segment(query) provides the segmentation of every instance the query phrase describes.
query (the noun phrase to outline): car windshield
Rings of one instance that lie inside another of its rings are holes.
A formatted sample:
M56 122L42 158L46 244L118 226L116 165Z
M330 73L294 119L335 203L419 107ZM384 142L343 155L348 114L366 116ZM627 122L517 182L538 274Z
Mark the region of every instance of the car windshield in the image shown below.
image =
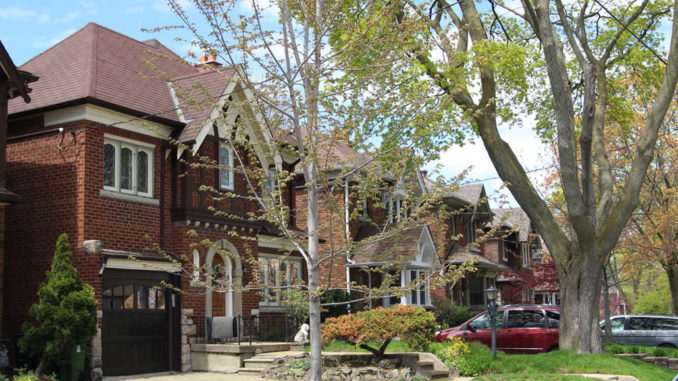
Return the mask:
M489 313L484 313L484 314L475 319L469 324L472 328L477 330L480 329L491 329L491 321ZM496 329L503 328L504 316L504 311L497 311L496 322Z

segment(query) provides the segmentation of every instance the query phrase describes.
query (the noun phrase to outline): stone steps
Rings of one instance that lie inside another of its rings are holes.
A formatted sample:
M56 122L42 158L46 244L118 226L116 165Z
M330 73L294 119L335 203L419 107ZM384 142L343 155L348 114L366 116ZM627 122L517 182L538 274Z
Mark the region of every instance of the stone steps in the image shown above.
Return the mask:
M276 359L285 356L277 354L273 354L261 353L243 361L244 367L239 368L238 371L239 374L252 375L260 375L262 371Z

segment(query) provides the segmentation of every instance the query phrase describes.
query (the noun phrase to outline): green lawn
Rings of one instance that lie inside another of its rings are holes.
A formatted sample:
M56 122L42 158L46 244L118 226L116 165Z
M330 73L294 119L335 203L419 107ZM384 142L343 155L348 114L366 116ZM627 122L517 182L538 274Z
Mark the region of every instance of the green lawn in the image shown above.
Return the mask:
M489 373L496 373L507 374L512 376L496 376L500 377L511 377L515 374L528 374L534 377L539 374L586 373L595 373L625 375L632 375L642 381L663 381L672 380L676 372L635 359L621 357L610 354L582 355L567 351L553 351L548 353L533 355L511 355L500 353L497 361L491 365ZM489 380L510 380L513 378L485 378ZM548 381L554 378L543 378Z

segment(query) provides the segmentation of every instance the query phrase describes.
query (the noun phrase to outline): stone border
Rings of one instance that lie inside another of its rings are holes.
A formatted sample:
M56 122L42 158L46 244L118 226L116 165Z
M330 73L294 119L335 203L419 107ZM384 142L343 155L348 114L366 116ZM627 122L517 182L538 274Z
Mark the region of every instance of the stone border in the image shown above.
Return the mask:
M674 370L678 371L678 358L662 357L657 357L646 354L626 353L628 354L616 354L617 356L624 357L635 358L651 364L652 364L666 368L670 370Z

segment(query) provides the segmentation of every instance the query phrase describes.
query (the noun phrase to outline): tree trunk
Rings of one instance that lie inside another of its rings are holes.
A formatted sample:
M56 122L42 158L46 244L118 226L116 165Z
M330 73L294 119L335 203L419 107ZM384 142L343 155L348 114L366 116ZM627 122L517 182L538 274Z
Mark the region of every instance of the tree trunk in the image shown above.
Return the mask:
M610 309L609 292L609 284L607 276L607 272L604 266L602 270L603 288L604 304L605 334L605 342L608 343L613 341L611 327L611 321L610 317L611 313Z
M670 265L665 267L668 277L668 281L670 289L671 297L671 310L672 314L677 315L678 313L678 265Z
M559 348L576 351L578 353L602 353L601 336L599 326L599 305L601 286L600 270L602 266L602 260L595 252L586 252L580 249L580 251L572 254L568 267L562 265L558 268L561 297L560 335Z
M322 350L321 327L321 299L318 290L321 281L320 264L319 240L318 236L319 226L318 195L316 185L316 170L313 164L307 166L305 172L306 176L309 180L308 193L308 215L307 220L308 242L308 253L309 261L307 265L308 274L309 308L310 344L311 365L309 379L313 381L321 381L322 369Z
M47 357L43 354L38 365L35 370L35 374L38 375L38 376L43 374L48 364Z

